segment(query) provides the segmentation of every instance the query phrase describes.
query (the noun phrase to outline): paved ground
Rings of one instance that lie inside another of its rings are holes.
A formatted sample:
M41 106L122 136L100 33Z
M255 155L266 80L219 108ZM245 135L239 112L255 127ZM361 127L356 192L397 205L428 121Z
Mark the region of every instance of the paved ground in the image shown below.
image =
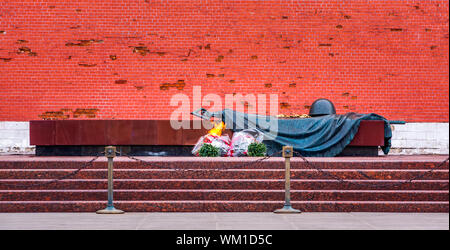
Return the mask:
M289 229L311 230L332 229L339 230L343 229L366 230L374 229L379 230L431 230L449 230L449 213L306 213L290 215L284 215L269 213L128 213L121 215L98 215L94 213L0 213L0 230L14 230L18 229L43 230L47 229L60 230L70 229L79 230L91 229L95 230L112 229L135 230L242 230L274 230Z

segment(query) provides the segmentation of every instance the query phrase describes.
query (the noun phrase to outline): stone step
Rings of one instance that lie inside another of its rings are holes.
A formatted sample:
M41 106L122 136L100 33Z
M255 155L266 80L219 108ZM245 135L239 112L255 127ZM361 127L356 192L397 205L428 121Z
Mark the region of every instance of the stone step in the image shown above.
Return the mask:
M206 178L211 179L279 179L284 178L285 172L281 169L231 169L215 171L201 170L193 170L183 171L160 169L118 169L114 171L114 179L202 179ZM325 174L315 170L291 170L291 179L331 179L330 175L345 179L355 179L396 180L405 180L425 174L421 179L436 180L444 180L449 179L448 170L436 170L432 172L427 172L427 170L389 170L381 169L376 170L370 169L330 169L324 170ZM0 179L52 179L64 176L73 172L73 170L65 169L58 169L38 170L34 169L8 170L4 169L0 171ZM107 171L100 169L86 169L81 171L72 178L87 179L98 179L107 178Z
M216 169L231 168L260 169L284 169L284 159L279 157L271 158L256 164L252 163L259 158L215 158L214 161L205 158L185 157L136 157L140 159L144 159L147 163L137 162L125 157L118 157L114 159L114 169L157 169L166 168L171 169L175 168L184 169ZM444 156L429 157L422 159L415 157L414 161L410 160L406 157L397 156L393 159L390 158L386 159L382 158L364 157L306 158L316 166L323 169L426 169L430 169L435 167L445 160ZM86 164L93 157L25 157L3 156L0 160L0 169L78 169ZM303 162L301 158L291 158L291 169L311 169L312 167ZM88 169L106 169L107 166L105 158L99 158ZM440 166L440 169L449 169L449 164L448 162Z
M254 158L210 158L138 157L150 162L145 163L139 162L123 157L119 157L115 159L114 181L116 206L128 212L146 211L151 212L171 211L178 212L225 212L229 211L244 212L269 212L282 207L284 198L284 160L280 158L272 158L254 165ZM313 169L298 158L292 158L292 202L295 207L307 212L448 212L449 189L448 162L430 173L428 171L441 163L446 156L426 157L363 157L307 158L316 166L323 169L325 173ZM89 157L22 157L9 156L0 158L0 212L93 212L106 206L107 192L107 178L106 161L104 157L98 159L92 165L67 179L56 182L46 183L54 179L69 174L93 158ZM332 176L347 179L345 183L335 180ZM420 179L409 182L407 180L424 174Z
M114 192L114 200L117 201L139 200L143 201L166 200L192 200L205 201L209 200L226 201L283 201L285 193L284 190L208 190L204 189L198 190L188 190L184 189L176 190L128 190L116 189ZM381 191L375 190L291 190L291 197L292 201L390 201L449 201L449 191L434 191L412 190L408 191L390 190ZM107 200L107 190L10 190L8 191L0 191L0 201L86 201Z
M127 212L270 212L283 207L283 202L279 201L118 201L114 203L116 208L121 209ZM434 212L449 213L449 202L433 201L326 201L293 201L292 206L305 212L410 212ZM0 201L0 212L93 212L106 207L106 201Z
M170 189L245 189L252 190L256 189L269 190L279 190L284 189L284 179L116 179L114 182L114 189L133 189L137 190L150 189L161 189L165 190ZM322 179L295 179L290 181L292 189L303 190L408 190L449 190L449 180L415 180L411 182L407 182L400 180L349 180L345 184L336 180ZM107 179L67 179L47 184L51 179L0 179L0 190L19 190L23 189L34 190L56 189L60 190L87 189L91 190L107 188Z

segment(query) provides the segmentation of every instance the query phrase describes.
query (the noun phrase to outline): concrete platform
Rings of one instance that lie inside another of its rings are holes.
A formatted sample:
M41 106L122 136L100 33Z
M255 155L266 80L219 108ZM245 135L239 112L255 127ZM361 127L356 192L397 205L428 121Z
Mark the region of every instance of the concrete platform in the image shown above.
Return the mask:
M280 214L266 213L126 213L122 215L98 215L93 213L0 213L0 230L97 230L220 230L351 230L449 230L449 213L444 213L325 213Z

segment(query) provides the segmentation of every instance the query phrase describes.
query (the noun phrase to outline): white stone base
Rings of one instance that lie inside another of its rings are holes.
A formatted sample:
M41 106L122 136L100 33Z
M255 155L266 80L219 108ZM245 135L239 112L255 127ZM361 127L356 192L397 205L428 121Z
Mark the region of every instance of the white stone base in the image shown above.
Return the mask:
M30 145L29 134L29 122L0 122L0 154L34 154L35 147Z
M431 154L449 154L449 123L408 123L404 125L392 125L393 130L392 146L391 150L389 154L396 155Z
M392 125L393 129L392 147L389 154L396 155L432 154L449 154L449 123L408 123L404 125ZM0 154L34 154L35 147L30 145L29 136L29 122L0 122Z

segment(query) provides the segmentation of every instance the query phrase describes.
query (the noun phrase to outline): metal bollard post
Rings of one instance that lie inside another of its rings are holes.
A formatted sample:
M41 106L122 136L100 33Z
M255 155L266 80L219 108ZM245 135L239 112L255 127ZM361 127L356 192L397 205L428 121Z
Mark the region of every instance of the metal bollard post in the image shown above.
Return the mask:
M291 205L290 190L290 179L291 175L290 170L290 158L293 157L293 147L289 146L284 146L283 149L283 156L285 159L285 203L283 208L281 209L275 210L274 213L301 213L301 211L296 209L293 209Z
M106 208L102 210L99 210L95 213L100 214L122 214L125 212L124 211L114 208L113 201L113 159L116 155L116 147L112 146L107 146L109 147L105 147L105 155L108 159L108 203Z

